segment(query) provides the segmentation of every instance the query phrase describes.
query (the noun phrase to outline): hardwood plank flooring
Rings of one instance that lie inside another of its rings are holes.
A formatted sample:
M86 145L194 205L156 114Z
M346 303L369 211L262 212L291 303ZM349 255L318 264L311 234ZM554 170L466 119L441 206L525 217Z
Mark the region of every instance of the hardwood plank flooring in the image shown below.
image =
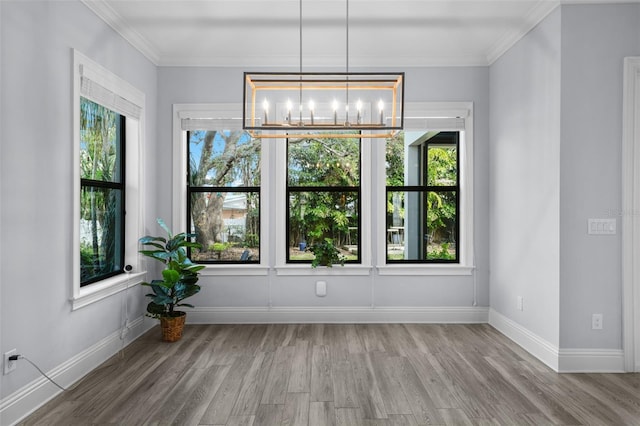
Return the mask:
M153 329L23 421L20 425L185 425L266 426L289 425L322 426L469 425L640 425L640 374L557 374L488 325L380 324L257 324L253 325L187 325L182 340L173 344L160 341L158 328Z

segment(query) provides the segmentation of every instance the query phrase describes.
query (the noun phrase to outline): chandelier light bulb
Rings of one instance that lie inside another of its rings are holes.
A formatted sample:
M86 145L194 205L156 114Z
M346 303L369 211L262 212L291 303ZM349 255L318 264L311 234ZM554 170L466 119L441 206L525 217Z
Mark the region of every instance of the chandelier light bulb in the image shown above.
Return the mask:
M267 124L268 122L268 114L269 104L266 98L263 102L264 116L264 124Z
M314 123L314 104L313 100L309 100L308 106L310 111L310 115L311 125L315 124Z

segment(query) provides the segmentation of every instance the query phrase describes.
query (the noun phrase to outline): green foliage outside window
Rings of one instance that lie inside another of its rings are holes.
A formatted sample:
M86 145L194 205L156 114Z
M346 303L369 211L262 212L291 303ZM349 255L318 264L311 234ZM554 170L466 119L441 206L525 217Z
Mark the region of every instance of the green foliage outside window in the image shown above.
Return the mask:
M360 169L360 140L356 138L329 138L315 139L311 138L292 139L288 141L288 180L289 201L288 208L289 214L288 247L301 247L300 242L309 246L323 242L329 237L335 246L344 250L349 260L357 259L359 235ZM294 251L290 250L290 260L307 260L311 257L303 251Z
M123 233L124 187L123 153L124 143L124 120L122 116L94 102L81 97L80 108L80 166L81 184L80 214L81 286L120 272L122 267L124 253L122 237Z
M456 260L457 221L458 152L457 134L445 132L428 137L422 142L418 139L414 142L405 142L405 134L401 132L386 141L386 175L387 195L386 199L387 223L387 260L397 261L406 260L438 260L449 261ZM410 235L404 234L409 229Z

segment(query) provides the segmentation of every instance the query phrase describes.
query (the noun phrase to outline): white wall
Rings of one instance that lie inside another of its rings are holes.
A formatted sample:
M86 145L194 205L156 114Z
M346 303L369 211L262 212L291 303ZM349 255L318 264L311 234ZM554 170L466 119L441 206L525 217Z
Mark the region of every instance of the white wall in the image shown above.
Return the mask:
M559 343L560 239L559 221L560 207L560 67L560 10L556 9L553 13L514 46L490 67L491 112L490 125L490 186L491 308L555 346ZM523 311L517 309L517 296L523 297Z
M57 368L118 331L122 318L122 293L75 311L71 311L72 280L73 218L72 109L72 47L78 50L146 93L146 137L151 142L147 150L147 160L156 156L157 69L79 1L1 1L1 35L1 142L0 241L1 327L0 353L14 348L47 371ZM14 393L41 376L23 360L14 372L2 378L1 399ZM138 320L143 313L141 288L129 289L129 317ZM153 175L155 168L150 165L147 200L152 206L155 202ZM10 423L7 405L6 417L0 419L1 424Z
M530 339L538 346L550 345L546 350L554 355L561 370L597 368L620 371L622 364L621 235L621 167L623 57L640 55L640 4L618 4L614 5L565 5L556 10L490 67L491 101L491 187L491 309L520 329L523 340ZM591 236L586 233L588 218L618 218L618 233L613 236ZM604 330L591 330L592 313L604 314ZM516 296L524 296L524 311L516 310Z
M324 278L300 276L292 277L278 276L272 270L269 276L203 277L201 281L204 290L193 299L194 304L201 312L213 307L267 307L270 298L273 307L318 307L322 308L343 307L368 307L372 305L386 307L471 307L473 300L473 276L444 277L440 276L374 276L336 276L326 277L328 288L327 296L322 298L315 297L314 282ZM443 101L474 101L475 203L476 254L478 306L489 306L488 276L488 69L484 67L453 68L419 68L406 70L406 82L405 93L407 102ZM178 103L242 103L243 71L257 71L226 68L160 67L158 76L159 96L158 142L162 148L158 151L157 165L166 171L171 169L172 105ZM265 248L272 253L276 251L274 226L262 231L268 235L269 245ZM157 210L168 219L171 213L171 200L168 196ZM159 176L161 187L171 188L171 174ZM275 221L275 201L271 206L270 217ZM275 179L271 178L262 185L274 185ZM373 177L385 171L373 169ZM200 318L215 318L204 315ZM374 197L373 206L378 201ZM372 223L377 223L374 215Z
M618 5L575 5L562 7L562 100L560 218L560 233L561 286L560 345L564 348L622 348L621 247L621 172L623 57L640 55L640 4L622 4ZM587 236L587 218L615 217L619 228L616 236ZM591 313L604 314L604 330L591 330Z

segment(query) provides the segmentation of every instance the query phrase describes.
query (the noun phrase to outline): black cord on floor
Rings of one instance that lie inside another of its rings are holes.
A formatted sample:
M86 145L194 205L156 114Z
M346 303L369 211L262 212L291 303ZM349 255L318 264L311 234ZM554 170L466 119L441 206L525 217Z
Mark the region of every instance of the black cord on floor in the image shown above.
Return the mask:
M67 389L61 386L57 383L40 369L37 365L23 355L19 355L17 359L23 359L30 363L33 367L37 369L42 375L52 383L63 391L66 391Z

